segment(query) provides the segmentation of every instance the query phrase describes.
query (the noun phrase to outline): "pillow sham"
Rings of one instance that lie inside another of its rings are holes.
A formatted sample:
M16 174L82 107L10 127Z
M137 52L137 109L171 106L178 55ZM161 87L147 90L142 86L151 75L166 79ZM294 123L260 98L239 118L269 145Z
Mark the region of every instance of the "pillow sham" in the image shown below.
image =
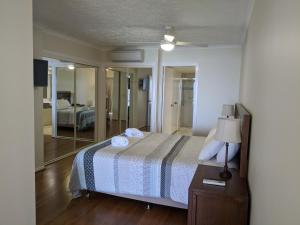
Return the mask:
M60 109L65 109L71 106L71 105L68 100L64 99L58 99L57 102L57 107L58 111Z
M228 161L232 160L238 152L240 147L240 144L236 143L229 143L228 152ZM225 157L226 149L225 143L224 146L222 146L221 150L218 152L217 157L217 162L222 163L226 162L225 161Z
M224 142L219 141L212 139L214 140L212 140L205 144L200 153L198 159L203 161L207 161L214 157L221 149L223 147L224 143Z
M206 138L204 142L204 145L208 143L209 142L214 139L214 136L216 132L216 128L212 128L209 132L207 137Z

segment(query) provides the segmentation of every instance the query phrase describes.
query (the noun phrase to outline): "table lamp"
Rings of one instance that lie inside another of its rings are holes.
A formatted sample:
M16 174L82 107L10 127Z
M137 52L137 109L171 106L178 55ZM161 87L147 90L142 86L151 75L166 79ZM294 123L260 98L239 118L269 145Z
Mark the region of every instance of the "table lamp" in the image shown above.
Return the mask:
M224 104L222 108L222 116L229 118L230 116L234 116L234 106L232 105Z
M240 143L241 141L241 137L240 128L241 130L240 124L240 120L238 119L224 118L219 118L218 121L217 126L217 130L215 135L215 139L221 141L225 142L226 149L224 170L220 173L220 177L226 180L231 178L233 176L232 175L228 169L227 161L228 159L228 151L229 143Z

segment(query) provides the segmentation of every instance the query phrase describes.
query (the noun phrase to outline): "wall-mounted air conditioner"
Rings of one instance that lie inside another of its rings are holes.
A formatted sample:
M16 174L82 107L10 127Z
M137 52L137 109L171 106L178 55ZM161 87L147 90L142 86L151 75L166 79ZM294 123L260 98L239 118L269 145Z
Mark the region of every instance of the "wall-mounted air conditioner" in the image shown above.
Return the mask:
M110 58L112 62L143 62L144 60L144 50L139 49L137 50L116 50L111 52L110 54Z

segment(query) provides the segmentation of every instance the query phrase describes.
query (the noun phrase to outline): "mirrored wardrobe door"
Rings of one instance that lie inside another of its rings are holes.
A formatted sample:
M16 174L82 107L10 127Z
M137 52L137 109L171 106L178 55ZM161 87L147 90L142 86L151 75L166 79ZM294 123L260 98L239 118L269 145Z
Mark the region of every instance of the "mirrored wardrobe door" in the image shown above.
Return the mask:
M120 96L121 72L111 69L106 69L106 134L107 138L114 136L119 134L121 129L120 110Z
M76 64L75 73L75 99L76 101L74 105L75 111L75 129L76 147L77 149L90 144L95 141L95 127L96 117L95 96L96 90L95 92L96 78L96 67L91 67L84 65Z
M74 69L70 69L66 67L57 67L56 70L56 119L57 137L63 137L74 138L74 109L75 93L74 82L75 80L74 75L75 77Z
M129 90L128 92L130 82L129 81L130 78L127 75L126 71L122 71L120 72L119 85L119 134L120 134L126 131L128 120L128 111L130 104L130 98L128 97L130 94Z

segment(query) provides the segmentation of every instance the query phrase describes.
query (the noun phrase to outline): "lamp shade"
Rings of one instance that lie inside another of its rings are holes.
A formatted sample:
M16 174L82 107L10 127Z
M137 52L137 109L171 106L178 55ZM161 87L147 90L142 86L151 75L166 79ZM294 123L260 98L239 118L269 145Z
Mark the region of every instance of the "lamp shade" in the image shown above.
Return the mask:
M222 116L228 117L230 116L234 116L234 106L232 105L224 104L222 108Z
M215 135L215 139L229 143L240 143L241 141L240 124L240 120L238 119L223 118L219 118L218 121L217 126L217 130Z

